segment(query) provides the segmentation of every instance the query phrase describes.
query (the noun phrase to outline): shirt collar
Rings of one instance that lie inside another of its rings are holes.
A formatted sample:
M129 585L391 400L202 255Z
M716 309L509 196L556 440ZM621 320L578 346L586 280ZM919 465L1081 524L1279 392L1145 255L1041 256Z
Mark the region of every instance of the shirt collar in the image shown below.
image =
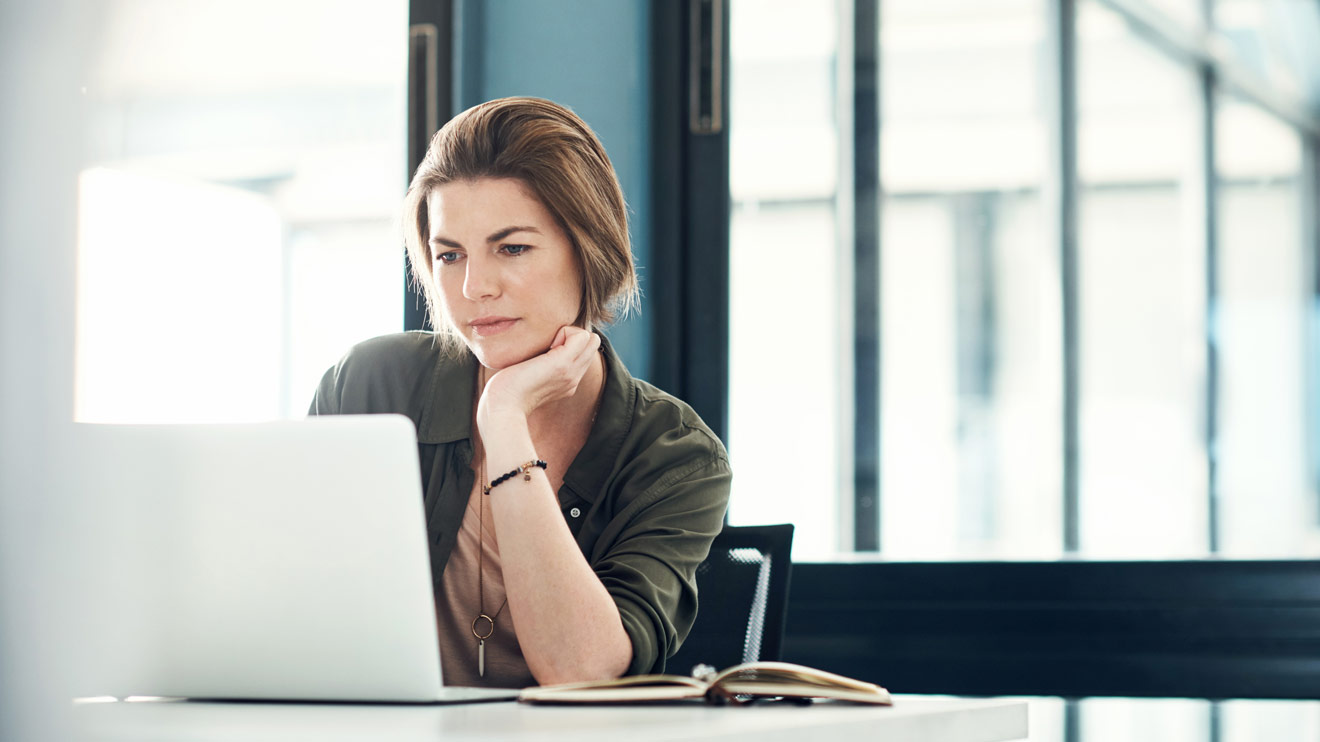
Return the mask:
M565 472L564 485L584 500L595 503L612 471L624 441L632 426L637 389L628 370L603 334L601 338L601 349L605 362L605 382L595 421L581 451ZM419 443L429 444L451 443L472 438L472 401L476 382L477 362L472 353L465 348L456 359L437 359L427 394L427 401L418 428Z
M633 423L637 392L637 388L630 373L603 334L598 332L601 336L601 348L605 362L605 382L595 420L584 446L565 473L564 485L584 500L593 503L599 498L607 479L614 471L620 451Z

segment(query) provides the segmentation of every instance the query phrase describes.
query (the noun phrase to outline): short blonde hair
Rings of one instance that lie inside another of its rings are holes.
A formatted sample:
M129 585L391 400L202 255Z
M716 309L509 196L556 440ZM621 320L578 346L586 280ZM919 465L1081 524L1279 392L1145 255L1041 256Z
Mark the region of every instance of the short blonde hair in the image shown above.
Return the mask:
M412 279L425 295L433 327L455 348L460 344L456 331L442 315L439 289L434 280L429 242L428 195L436 188L450 182L490 178L510 178L522 182L555 217L573 245L583 286L577 325L585 327L604 325L637 307L638 286L629 240L626 203L613 166L595 133L569 109L545 99L518 97L499 99L480 104L457 115L434 135L424 158L413 177L404 202L403 224L405 241L412 266Z

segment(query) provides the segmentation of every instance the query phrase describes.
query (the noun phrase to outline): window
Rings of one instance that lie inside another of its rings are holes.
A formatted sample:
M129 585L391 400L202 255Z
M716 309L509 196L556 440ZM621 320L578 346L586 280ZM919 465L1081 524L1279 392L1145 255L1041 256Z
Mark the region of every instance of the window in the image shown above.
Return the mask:
M1078 121L1080 352L1080 450L1081 550L1087 557L1158 558L1200 556L1208 552L1207 471L1205 436L1206 341L1205 240L1198 224L1200 190L1196 82L1195 72L1134 35L1122 18L1093 1L1078 5Z
M1041 91L1044 7L1034 0L994 3L931 3L918 0L882 2L880 30L880 450L881 550L896 560L1058 556L1060 415L1057 259L1046 241L1042 190L1046 168L1045 131Z
M836 78L837 10L831 3L766 2L732 3L730 177L733 203L730 228L730 456L737 473L729 520L734 523L795 522L794 555L831 553L837 550L847 458L840 376L847 364L839 349L851 339L838 325L840 287L848 276L838 235ZM749 16L755 23L738 23Z
M1313 284L1314 246L1308 249L1302 231L1304 216L1301 176L1302 142L1296 130L1239 98L1223 94L1216 102L1216 175L1219 290L1214 308L1219 355L1219 497L1222 513L1222 553L1238 558L1289 557L1320 554L1320 519L1312 460L1315 438L1313 365L1315 361Z
M861 531L852 452L872 431L861 429L853 390L855 361L877 348L879 561L1033 559L1307 558L1320 553L1320 450L1315 201L1320 130L1320 75L1320 10L1312 3L1078 0L1074 1L852 0L825 10L813 2L733 5L731 176L733 204L729 444L737 473L730 518L737 523L794 521L797 561L868 561L872 556L841 556ZM1320 708L1312 702L1034 698L1032 739L1248 740L1315 730ZM866 205L848 158L871 143L879 146L877 276L858 275L851 219ZM854 336L856 312L872 301L880 310L874 336ZM878 96L878 133L857 126L867 112L853 108L872 91ZM874 49L859 35L879 13ZM875 62L876 91L858 69Z
M355 341L401 328L404 277L396 214L407 182L404 158L407 3L351 2L171 2L159 0L114 0L105 11L104 45L86 92L92 123L92 166L81 177L75 417L87 422L182 422L251 420L303 415L321 373Z
M813 560L852 548L854 528L854 443L870 434L855 427L854 360L878 347L878 469L880 553L887 559L1054 559L1066 551L1069 510L1075 503L1077 554L1094 559L1164 559L1209 555L1296 557L1320 553L1316 460L1314 261L1305 205L1307 143L1320 126L1281 80L1320 78L1320 56L1286 42L1245 62L1251 49L1320 31L1320 13L1269 11L1245 0L1217 2L1213 19L1240 66L1197 45L1211 20L1200 3L1084 0L1059 6L1035 0L854 1L826 5L735 3L732 9L730 450L738 472L730 515L733 523L796 522L795 557ZM852 217L859 205L851 158L864 135L879 138L879 275L857 275ZM853 23L876 9L879 133L855 130L863 87ZM875 337L854 337L854 311L872 300L880 309ZM1065 255L1056 226L1065 207L1076 215L1075 253ZM1075 74L1060 74L1056 48L1075 59ZM1072 190L1060 183L1070 146ZM1076 261L1076 283L1065 280L1065 257Z

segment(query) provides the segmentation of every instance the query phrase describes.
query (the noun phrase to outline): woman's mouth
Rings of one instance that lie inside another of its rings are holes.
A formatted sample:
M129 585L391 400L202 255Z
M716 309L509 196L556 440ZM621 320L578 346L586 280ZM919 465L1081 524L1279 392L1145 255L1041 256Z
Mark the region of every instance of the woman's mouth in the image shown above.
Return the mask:
M483 317L470 321L469 325L478 336L487 337L502 333L512 328L519 319L515 318L493 316Z

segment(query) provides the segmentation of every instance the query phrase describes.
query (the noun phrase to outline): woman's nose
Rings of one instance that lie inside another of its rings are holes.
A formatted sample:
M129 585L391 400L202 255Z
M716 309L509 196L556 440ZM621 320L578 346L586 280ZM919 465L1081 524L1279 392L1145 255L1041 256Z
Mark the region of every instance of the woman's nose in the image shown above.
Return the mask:
M483 258L470 256L467 261L463 289L464 297L470 300L486 299L498 295L498 278L495 267L487 264Z

